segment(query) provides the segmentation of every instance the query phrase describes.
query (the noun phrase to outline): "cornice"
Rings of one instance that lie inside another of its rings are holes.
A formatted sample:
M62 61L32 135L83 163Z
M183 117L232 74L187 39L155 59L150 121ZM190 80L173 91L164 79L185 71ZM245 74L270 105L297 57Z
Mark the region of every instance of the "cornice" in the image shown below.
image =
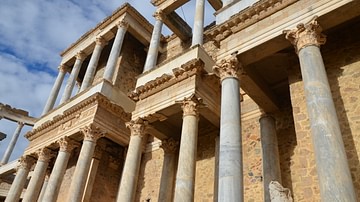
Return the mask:
M245 9L237 14L233 15L229 20L206 31L205 31L204 35L209 39L214 41L219 42L225 39L229 36L240 31L277 12L292 4L300 0L260 0L251 6Z
M56 116L51 120L44 123L35 129L34 129L26 134L25 137L30 141L40 136L45 133L55 129L56 128L69 121L80 116L80 112L84 111L89 108L93 106L98 105L104 107L109 111L119 117L125 122L131 120L131 114L125 112L123 108L113 103L107 98L103 95L99 93L96 93L73 107L65 111L63 114Z
M162 76L158 77L155 79L148 82L143 85L136 88L135 91L129 94L128 97L134 101L138 101L156 93L172 85L188 78L203 71L204 63L204 62L197 58L189 61L179 67L173 69L173 75L163 74Z

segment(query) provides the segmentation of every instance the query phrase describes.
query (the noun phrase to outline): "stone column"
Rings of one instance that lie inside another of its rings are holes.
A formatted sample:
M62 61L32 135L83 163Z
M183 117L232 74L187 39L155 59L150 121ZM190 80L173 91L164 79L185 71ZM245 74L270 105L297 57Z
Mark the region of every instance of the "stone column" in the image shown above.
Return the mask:
M20 122L18 122L18 125L13 135L7 148L1 161L1 165L3 165L7 164L12 153L17 142L19 136L24 125L24 123Z
M202 45L203 43L203 38L204 20L204 16L205 0L196 0L196 9L195 13L193 30L192 45L193 46L198 45L196 44Z
M84 140L83 143L76 166L70 187L71 192L69 194L67 201L75 201L73 202L81 201L84 191L88 173L90 169L91 162L94 152L97 140L105 135L99 128L92 124L81 129L84 136Z
M86 56L82 51L81 51L76 54L76 60L71 72L71 73L68 79L64 92L62 97L60 103L61 104L65 102L70 99L74 86L80 70L83 62Z
M92 84L96 70L100 56L104 46L105 46L107 42L106 41L103 37L100 36L96 38L96 42L95 47L88 65L83 81L81 86L80 91L81 92L87 88Z
M126 127L130 129L131 133L130 140L127 152L126 160L125 161L122 175L120 184L117 198L117 202L130 202L134 201L140 166L141 158L144 142L146 142L146 136L147 122L141 119L137 119L126 123Z
M158 10L154 13L153 17L154 16L156 20L155 23L153 30L151 39L148 52L143 71L144 72L148 71L154 68L155 68L157 62L159 46L160 46L161 33L163 24L162 19L163 15L162 10Z
M194 201L195 177L196 164L197 148L198 126L199 115L198 111L198 107L202 104L200 99L196 98L195 96L190 96L192 97L186 98L182 101L183 117L182 129L181 136L178 165L176 177L175 189L174 202Z
M92 159L89 174L88 174L86 183L85 192L82 199L83 202L87 202L91 201L91 196L93 188L93 187L96 177L97 172L102 154L103 151L99 145L97 146L96 146L93 158Z
M36 154L38 157L38 159L31 178L26 190L23 200L23 202L33 202L37 201L39 195L41 190L42 185L44 181L49 162L50 159L54 156L50 149L46 149L48 148L44 148L39 150Z
M218 178L219 174L219 155L220 139L218 135L215 139L215 160L214 179L214 202L217 202L218 200L218 192L219 182Z
M28 174L31 168L35 161L36 160L32 157L28 156L24 156L19 159L19 164L15 178L11 186L7 196L5 200L5 202L18 202L20 199L20 197L26 182Z
M321 32L322 30L315 18L306 24L299 24L296 29L285 31L287 39L294 45L299 57L308 114L310 121L310 125L314 147L316 162L316 166L319 178L320 192L322 201L357 201L356 197L342 137L336 111L326 73L319 46L325 43L326 37Z
M218 64L213 67L214 73L220 77L222 86L221 99L220 137L219 156L218 197L218 202L239 201L243 201L243 174L242 151L241 122L240 98L239 85L240 81L238 76L239 66L236 56L234 54L229 60L221 60Z
M61 138L56 142L58 143L60 148L54 165L51 174L43 197L42 202L55 202L57 199L61 183L62 183L63 178L66 171L67 165L72 151L75 147L79 146L79 144L67 137L66 137Z
M172 201L174 183L176 167L176 153L178 146L178 142L172 139L168 139L166 140L162 140L162 143L160 147L164 150L164 156L162 172L160 185L159 196L159 201Z
M41 202L44 196L48 183L50 175L51 170L50 172L49 168L46 172L45 178L40 192L39 196L37 201L40 202Z
M42 115L46 114L48 112L53 109L55 103L58 96L58 94L64 79L64 77L68 69L68 67L63 64L61 64L58 69L59 69L59 72L55 82L53 86L47 101L43 111Z
M117 64L118 58L120 54L123 43L124 37L126 33L127 29L129 25L126 21L122 20L117 24L117 28L118 28L112 47L106 66L103 78L111 82L112 84L113 77Z
M263 114L259 120L260 124L261 141L262 149L263 171L263 178L264 200L266 202L270 202L269 185L271 181L276 181L281 183L281 177L280 162L278 148L277 135L276 130L275 119L271 116L267 114Z

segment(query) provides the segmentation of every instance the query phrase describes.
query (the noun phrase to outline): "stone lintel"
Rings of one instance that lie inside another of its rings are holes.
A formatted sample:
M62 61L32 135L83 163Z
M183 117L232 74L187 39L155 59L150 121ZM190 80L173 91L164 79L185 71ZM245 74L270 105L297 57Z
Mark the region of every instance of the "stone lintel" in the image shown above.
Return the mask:
M163 21L167 26L169 29L173 31L175 35L176 35L183 41L187 41L191 38L192 34L192 30L190 26L174 11L172 11L165 17L164 17Z
M208 1L210 4L214 9L216 11L222 8L223 6L223 4L221 0L208 0Z
M9 105L4 104L0 103L0 117L2 117L15 122L21 122L25 124L26 125L33 126L37 120L37 119L28 115L29 113L26 111L19 109L13 108Z
M190 1L191 0L152 0L152 4L157 6L159 10L160 9L162 10L166 13L169 13L175 10L186 3Z

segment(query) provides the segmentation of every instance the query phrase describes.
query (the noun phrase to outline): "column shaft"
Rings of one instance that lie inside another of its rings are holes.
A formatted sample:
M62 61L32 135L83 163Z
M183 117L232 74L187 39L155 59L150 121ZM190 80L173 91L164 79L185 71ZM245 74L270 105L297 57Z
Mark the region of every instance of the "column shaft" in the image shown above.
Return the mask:
M91 201L91 196L93 188L93 185L95 181L97 172L99 166L100 160L95 158L93 158L91 163L90 170L89 174L87 178L85 190L82 201L87 202Z
M196 8L194 20L194 23L193 30L194 28L192 42L192 46L194 46L198 44L201 45L203 44L203 38L204 20L204 14L205 4L205 0L196 0Z
M53 109L55 102L57 98L66 73L66 67L63 65L62 64L59 68L59 72L55 82L52 88L49 96L43 111L42 115L46 114L48 112Z
M12 153L17 142L19 136L24 125L23 123L19 122L17 127L13 135L7 148L1 161L1 165L3 165L7 164Z
M105 79L111 82L112 84L113 77L117 64L118 58L120 54L124 38L125 35L127 30L128 25L129 24L121 20L118 25L118 29L114 40L110 54L108 59L103 77Z
M47 187L49 179L48 172L45 177L45 179L42 186L39 196L37 201L40 202L42 201Z
M84 56L82 52L78 52L80 53L77 53L76 60L71 72L70 76L68 79L63 95L61 99L60 104L64 103L65 102L70 99L74 86L80 70L85 56Z
M144 72L148 71L154 68L155 68L157 61L158 56L158 52L160 44L161 34L163 23L160 18L161 17L156 17L156 20L152 34L151 40L150 43L149 48L146 59L143 71Z
M280 162L278 148L275 120L274 118L268 115L264 115L259 119L260 125L261 140L262 150L263 172L263 178L264 200L266 202L270 202L269 185L271 181L276 181L281 183L281 177Z
M92 84L96 70L101 53L103 48L105 44L105 40L101 37L98 37L96 40L96 44L90 60L84 77L80 90L80 92L81 92L87 88Z

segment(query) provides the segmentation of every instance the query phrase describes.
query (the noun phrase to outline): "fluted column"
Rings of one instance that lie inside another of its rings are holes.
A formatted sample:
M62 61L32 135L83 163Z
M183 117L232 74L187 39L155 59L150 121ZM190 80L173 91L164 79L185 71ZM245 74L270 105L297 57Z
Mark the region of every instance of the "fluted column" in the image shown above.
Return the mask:
M32 157L28 156L24 156L19 159L19 164L17 168L17 172L14 180L6 197L5 202L18 202L20 199L21 194L24 188L27 178L29 172L31 168L35 161L36 160Z
M39 194L41 190L41 187L45 178L46 172L49 162L50 159L54 156L50 149L46 149L48 148L43 148L36 152L38 159L31 178L23 199L23 202L33 202L37 201Z
M275 120L271 115L267 114L262 114L259 120L260 124L261 144L262 148L263 176L264 202L270 202L269 185L271 181L276 181L281 183L281 177L280 162L278 149L278 145Z
M339 124L325 68L319 46L325 44L326 37L321 33L322 29L318 23L316 17L306 24L299 24L296 29L285 31L287 39L294 45L299 58L305 94L306 102L314 148L316 160L316 167L319 178L320 192L322 201L357 201L352 180Z
M239 75L238 77L239 65L236 56L232 56L230 59L221 61L213 67L214 73L220 77L222 86L221 99L220 135L219 158L218 195L218 201L222 202L243 201L243 174L242 151L241 124L240 96L239 87Z
M61 64L58 69L59 69L59 72L54 84L52 88L49 96L43 111L42 115L46 114L48 112L53 109L55 103L62 84L66 73L68 69L68 67L63 64Z
M100 161L103 151L103 150L98 144L95 149L93 158L92 159L89 173L87 177L86 183L85 192L82 199L83 202L87 202L91 201L91 196L93 188L94 183L96 178L96 176Z
M112 84L113 77L117 64L118 58L120 54L123 43L124 37L126 33L127 29L129 25L126 21L122 20L117 25L118 30L117 31L112 47L108 60L106 65L105 70L103 77L105 79L111 82Z
M68 79L64 92L62 97L60 103L61 104L65 102L70 99L74 86L80 70L83 62L86 57L86 55L81 51L76 54L76 60L71 72L71 73Z
M161 34L163 24L162 19L162 14L163 16L162 10L159 10L155 12L153 16L154 16L156 20L155 23L153 30L151 39L148 52L147 55L143 71L144 72L148 71L154 68L155 68L157 61L159 48L160 44Z
M82 146L76 166L73 176L71 184L69 190L71 190L68 197L67 201L76 202L81 201L82 197L84 193L85 185L88 173L90 169L91 162L94 152L96 145L98 139L104 136L104 134L99 128L92 124L81 129L84 136L84 140Z
M96 70L100 56L104 46L105 46L107 42L106 41L103 37L100 36L96 38L96 42L95 47L89 62L80 90L80 92L81 92L87 88L92 84Z
M57 142L58 143L60 148L54 165L47 186L43 197L42 202L55 202L58 196L59 191L61 183L63 179L71 153L73 149L79 146L79 144L67 137L62 137L64 138L60 138Z
M120 184L117 198L117 202L130 202L134 201L140 166L141 158L144 142L146 142L146 136L147 122L141 119L137 119L126 123L126 127L130 129L131 134L125 162L122 175Z
M3 165L7 164L12 153L17 142L19 136L24 125L24 123L20 122L18 122L18 125L13 135L7 148L1 161L1 165Z
M204 21L204 14L205 4L205 0L196 0L196 5L195 9L196 9L195 13L193 30L192 45L193 46L198 45L196 44L202 45L203 43L203 39Z
M186 98L182 101L183 117L182 129L181 136L179 154L178 166L177 170L174 197L174 202L194 201L195 180L196 160L197 150L198 128L199 115L198 110L199 105L201 105L201 99L196 98L196 96L190 96L192 97Z
M173 192L175 175L176 165L176 152L178 148L178 142L172 139L168 139L166 140L162 140L162 143L160 147L164 150L164 156L162 172L160 185L159 196L159 201L172 201Z

